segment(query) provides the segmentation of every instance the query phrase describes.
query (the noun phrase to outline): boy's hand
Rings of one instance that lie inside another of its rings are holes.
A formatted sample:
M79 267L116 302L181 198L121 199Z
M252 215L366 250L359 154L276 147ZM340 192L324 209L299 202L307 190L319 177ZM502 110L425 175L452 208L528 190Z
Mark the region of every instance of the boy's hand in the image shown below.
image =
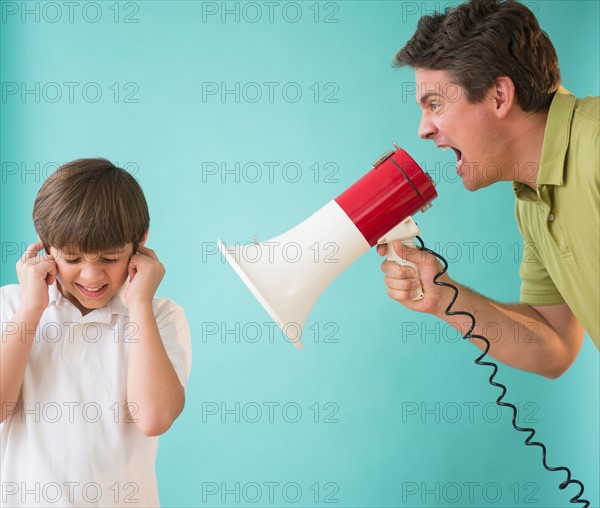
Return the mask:
M41 313L45 310L49 302L48 286L53 284L57 276L57 267L54 258L50 254L44 253L40 256L36 255L44 248L42 241L39 241L28 246L24 254L18 262L16 267L20 288L20 295L21 307L27 308Z
M128 268L130 283L125 295L128 306L135 304L151 304L157 289L166 272L164 265L159 261L154 251L150 249L140 245L137 253L130 258Z

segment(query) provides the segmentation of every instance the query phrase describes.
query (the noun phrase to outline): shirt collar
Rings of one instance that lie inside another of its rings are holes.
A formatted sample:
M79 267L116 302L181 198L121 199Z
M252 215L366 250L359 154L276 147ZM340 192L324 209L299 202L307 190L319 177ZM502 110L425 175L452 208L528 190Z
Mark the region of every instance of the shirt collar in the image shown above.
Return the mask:
M111 315L116 314L128 316L128 308L127 303L125 298L125 294L129 285L129 278L127 278L117 294L109 301L108 306L110 310Z
M575 108L576 98L566 89L560 86L555 95L551 104L547 120L545 131L541 158L537 181L538 186L543 185L562 185L564 178L564 164L570 140L570 136L571 122Z
M54 303L58 306L63 305L65 299L58 289L56 280L51 286L50 284L48 292L49 294L49 305Z
M537 178L537 192L533 191L528 185L520 182L512 182L516 197L524 201L538 202L540 198L540 188L545 185L562 185L564 178L564 163L570 139L571 122L575 107L576 99L565 87L559 86L550 107L546 124L539 168Z

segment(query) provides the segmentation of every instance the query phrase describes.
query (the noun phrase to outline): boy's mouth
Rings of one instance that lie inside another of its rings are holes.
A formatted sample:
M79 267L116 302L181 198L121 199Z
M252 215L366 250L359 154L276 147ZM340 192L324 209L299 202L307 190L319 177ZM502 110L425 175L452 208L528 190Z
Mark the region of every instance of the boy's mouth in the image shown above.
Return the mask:
M84 295L88 297L94 298L101 297L106 291L109 285L107 284L100 286L94 287L84 286L80 284L75 283L80 292Z

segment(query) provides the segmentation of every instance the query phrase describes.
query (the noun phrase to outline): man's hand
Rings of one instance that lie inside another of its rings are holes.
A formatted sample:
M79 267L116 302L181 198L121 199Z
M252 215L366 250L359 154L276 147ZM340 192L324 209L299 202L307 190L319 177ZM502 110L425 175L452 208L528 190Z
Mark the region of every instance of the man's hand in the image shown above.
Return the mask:
M396 240L393 245L397 253L400 257L417 265L420 273L420 279L416 277L415 270L411 267L401 265L393 261L384 261L380 266L385 275L384 282L388 289L387 293L390 298L398 301L411 310L438 315L443 314L451 298L448 289L435 285L433 281L434 276L443 268L434 256L422 250L409 247ZM419 300L413 300L419 287L423 288L424 298ZM387 252L387 245L379 245L377 250L380 255L385 256ZM445 281L445 274L440 279Z
M44 249L43 242L39 241L28 246L24 254L18 262L16 267L21 293L20 300L22 308L26 308L40 313L44 311L48 305L49 301L48 286L53 284L57 276L57 267L53 256L49 254L45 253L40 256L36 255Z
M155 294L166 272L164 265L159 261L157 256L154 251L144 246L140 245L137 253L132 256L129 261L128 269L130 280L130 284L126 291L125 296L128 306L136 304L151 304Z

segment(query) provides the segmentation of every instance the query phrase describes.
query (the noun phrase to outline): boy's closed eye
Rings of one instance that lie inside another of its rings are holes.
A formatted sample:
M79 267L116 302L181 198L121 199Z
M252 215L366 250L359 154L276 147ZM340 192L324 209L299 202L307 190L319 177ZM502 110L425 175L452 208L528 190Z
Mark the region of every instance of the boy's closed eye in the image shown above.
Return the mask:
M99 260L104 263L114 263L120 260L118 259L120 258L107 258L103 257L99 259ZM69 258L71 259L64 258L64 261L69 264L76 264L82 261L81 258Z

